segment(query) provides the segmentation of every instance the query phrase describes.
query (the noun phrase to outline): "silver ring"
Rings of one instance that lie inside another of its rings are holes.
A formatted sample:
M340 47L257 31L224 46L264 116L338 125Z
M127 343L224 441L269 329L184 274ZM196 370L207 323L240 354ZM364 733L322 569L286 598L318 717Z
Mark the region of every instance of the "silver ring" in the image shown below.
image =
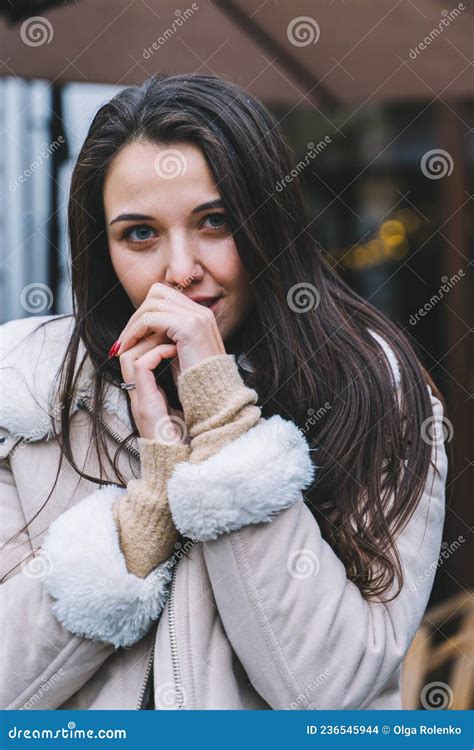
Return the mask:
M136 386L134 382L128 383L122 382L121 384L121 388L126 390L130 390L136 388Z

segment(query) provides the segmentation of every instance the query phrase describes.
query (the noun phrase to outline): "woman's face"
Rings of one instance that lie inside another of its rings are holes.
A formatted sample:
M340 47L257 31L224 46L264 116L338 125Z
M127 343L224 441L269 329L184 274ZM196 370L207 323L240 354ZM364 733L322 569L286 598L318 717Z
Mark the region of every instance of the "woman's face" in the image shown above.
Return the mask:
M135 308L143 302L152 284L160 282L180 291L187 296L221 297L215 312L216 319L223 341L235 331L248 313L252 305L252 292L246 271L241 261L227 223L220 196L202 153L198 147L185 143L163 146L147 141L132 143L124 147L111 162L104 182L104 206L110 257L118 278ZM217 205L203 207L211 202Z

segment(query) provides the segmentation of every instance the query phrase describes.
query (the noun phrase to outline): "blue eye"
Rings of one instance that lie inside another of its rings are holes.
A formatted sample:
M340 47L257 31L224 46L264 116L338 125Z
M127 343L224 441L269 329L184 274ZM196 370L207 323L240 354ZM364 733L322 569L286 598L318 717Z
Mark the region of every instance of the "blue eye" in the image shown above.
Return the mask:
M122 238L129 240L131 242L142 242L147 240L152 237L147 233L155 231L145 224L140 226L136 226L128 229L123 233ZM137 233L135 237L131 237L133 233Z
M139 244L147 241L156 236L156 232L149 225L139 225L125 229L120 238L132 244ZM223 213L213 213L207 215L200 226L213 232L221 231L227 227L226 215ZM210 221L211 223L206 226L204 223Z
M217 225L213 224L213 225L206 227L213 231L217 231L222 229L227 225L226 216L224 213L213 213L206 216L203 222L203 226L207 220L217 220Z

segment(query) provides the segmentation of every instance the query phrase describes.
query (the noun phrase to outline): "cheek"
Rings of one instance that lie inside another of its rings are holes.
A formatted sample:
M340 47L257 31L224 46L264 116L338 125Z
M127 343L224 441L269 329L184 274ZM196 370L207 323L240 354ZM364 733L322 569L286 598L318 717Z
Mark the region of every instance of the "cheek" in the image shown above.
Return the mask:
M126 255L117 248L114 243L109 240L109 253L112 265L118 278L122 283L127 274L127 267L129 266L129 262Z
M253 298L253 291L249 281L248 273L236 250L235 253L229 258L225 268L227 275L227 283L224 284L230 293L233 302L232 307L234 314L238 319L247 314L252 306Z
M232 280L231 284L231 288L236 291L242 299L242 301L246 300L251 297L251 288L247 271L241 260L236 248L229 258L228 266L229 278Z
M242 285L246 284L246 272L236 248L233 240L230 240L218 250L212 258L212 263L208 267L215 279L219 281L222 285L230 291L241 289Z
M153 274L148 270L148 265L143 259L139 260L134 256L127 253L118 252L111 248L110 253L111 261L118 279L125 290L132 303L136 307L143 301L154 279Z

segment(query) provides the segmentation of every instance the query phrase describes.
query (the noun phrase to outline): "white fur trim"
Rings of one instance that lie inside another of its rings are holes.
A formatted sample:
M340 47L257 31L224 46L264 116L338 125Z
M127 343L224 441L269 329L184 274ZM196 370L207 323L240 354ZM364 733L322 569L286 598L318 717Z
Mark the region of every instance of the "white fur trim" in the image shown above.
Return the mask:
M50 315L28 317L10 321L0 326L0 390L2 405L0 413L0 426L6 429L15 437L34 441L52 437L52 419L58 431L61 411L54 382L73 329L75 319L71 316ZM131 430L127 407L127 396L120 388L109 383L105 386L104 409L116 414ZM88 356L81 373L72 408L72 413L78 410L82 396L92 393L94 369ZM79 346L77 366L86 351L82 340ZM44 321L51 321L41 329L36 330Z
M185 536L202 541L215 539L219 534L232 531L247 525L271 521L275 514L302 499L302 489L310 485L314 477L315 468L311 461L308 444L302 432L293 422L282 419L278 414L266 419L262 419L247 432L223 447L213 456L200 463L183 462L176 466L168 483L168 498L175 525Z
M98 641L110 642L116 647L129 646L141 639L161 613L169 594L169 582L172 576L172 567L166 560L143 579L129 573L120 547L118 533L111 506L126 490L114 485L108 485L97 490L55 519L49 528L41 548L51 570L44 579L44 587L55 600L52 606L54 614L64 627L76 635Z

